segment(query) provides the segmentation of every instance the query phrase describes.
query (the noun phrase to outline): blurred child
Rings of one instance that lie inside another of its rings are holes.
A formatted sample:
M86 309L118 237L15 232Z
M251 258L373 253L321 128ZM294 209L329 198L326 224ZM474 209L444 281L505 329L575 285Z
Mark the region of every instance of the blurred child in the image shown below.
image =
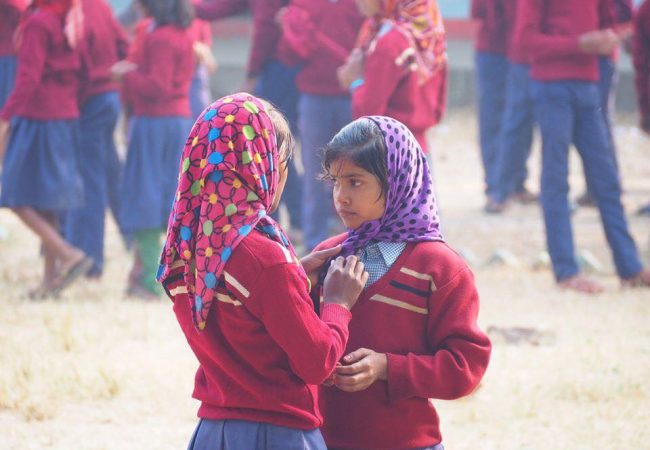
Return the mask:
M650 0L645 0L638 9L634 24L633 51L633 60L636 73L636 88L638 97L640 116L640 128L650 136ZM645 215L650 215L650 203L638 209L638 214Z
M324 176L334 182L334 202L338 213L349 231L318 246L317 250L328 249L342 244L342 255L358 255L369 274L369 279L353 311L347 353L333 375L333 386L320 388L324 418L323 434L330 449L442 449L439 421L432 399L455 399L470 394L479 383L487 367L491 350L490 339L477 327L479 300L472 273L460 256L445 244L440 233L436 201L427 161L414 136L402 123L388 117L372 116L358 119L341 130L324 149Z
M16 59L15 42L15 31L19 23L21 15L27 6L27 0L0 0L0 109L3 107L14 85L16 68L17 63Z
M446 95L447 67L445 33L441 15L436 0L358 0L359 11L368 19L360 34L357 47L343 66L338 69L340 85L352 93L352 118L368 115L386 115L400 120L413 132L423 151L427 151L425 131L440 122L445 108Z
M0 114L0 142L6 142L6 134L10 133L3 165L2 190L0 194L0 206L10 208L41 240L44 263L43 283L30 293L35 297L55 295L89 270L92 262L82 250L65 241L59 234L58 216L83 204L83 186L77 167L77 156L79 151L78 132L78 98L81 64L79 50L82 26L80 6L75 0L34 0L17 31L18 65L15 87Z
M356 257L337 258L329 269L324 288L324 306L319 320L309 295L311 282L327 259L339 252L338 248L310 255L299 261L283 230L270 216L279 203L287 179L287 162L293 150L293 139L286 119L269 104L245 93L239 93L219 100L208 107L194 125L183 151L176 198L170 219L159 278L172 301L177 319L200 365L195 380L194 395L201 403L198 413L200 420L189 446L190 450L216 450L239 449L326 450L319 428L322 423L317 397L318 385L328 377L343 354L348 336L349 312L367 280L367 275Z
M485 208L488 213L491 208L490 199L496 196L498 155L506 92L506 84L508 72L507 49L507 18L503 0L472 0L471 14L473 19L479 21L479 29L476 40L475 49L476 53L475 61L478 95L478 118L481 155L485 177L487 203Z
M351 120L351 103L349 92L339 86L336 69L344 63L353 47L363 20L358 11L354 0L292 0L282 16L283 36L279 45L284 58L301 65L296 81L300 95L298 106L298 128L302 146L302 161L304 168L302 196L302 222L305 247L309 250L329 235L329 227L335 220L331 203L331 192L318 180L321 164L319 151L339 129Z
M189 93L191 113L192 120L196 120L203 110L211 101L211 96L209 84L209 74L213 73L217 68L217 63L211 50L212 40L212 31L209 23L199 19L194 19L188 30L193 43L193 49L197 62L191 84Z
M119 221L123 231L133 235L135 242L134 266L129 279L129 293L144 297L152 297L160 293L155 278L160 238L168 217L176 185L176 174L187 131L191 126L189 96L189 90L195 64L192 42L187 30L192 20L192 9L188 0L139 0L146 16L151 18L148 28L132 53L133 61L121 61L114 65L112 70L115 77L122 81L124 97L133 110L130 122L128 151L122 184L122 194Z
M611 28L613 21L610 0L529 0L520 5L515 36L531 56L532 93L543 142L542 156L541 201L545 220L547 244L557 282L561 287L587 293L599 293L604 289L599 283L582 275L576 262L568 198L569 145L575 144L582 160L587 183L596 200L618 275L627 286L650 286L650 270L643 269L635 243L629 231L621 200L621 188L618 173L607 135L598 88L598 55L610 55L620 40Z
M87 255L93 259L93 266L87 276L100 277L103 271L104 253L105 212L109 202L109 192L119 181L121 165L117 156L113 136L120 110L120 104L117 83L111 78L111 67L120 60L126 57L128 49L128 41L122 28L113 16L110 6L103 0L81 0L84 17L84 60L88 73L82 91L80 127L81 150L79 154L78 164L84 185L84 206L73 210L67 215L65 223L65 236L73 244L84 250Z
M514 30L516 26L516 10L523 0L504 0L503 5L505 12L507 27L507 51L508 69L505 92L505 102L495 162L495 184L485 209L486 212L496 214L503 212L509 199L525 204L536 201L537 197L528 190L525 185L528 174L526 164L531 151L534 125L534 107L530 92L530 65L529 56L522 51L520 43L514 39Z

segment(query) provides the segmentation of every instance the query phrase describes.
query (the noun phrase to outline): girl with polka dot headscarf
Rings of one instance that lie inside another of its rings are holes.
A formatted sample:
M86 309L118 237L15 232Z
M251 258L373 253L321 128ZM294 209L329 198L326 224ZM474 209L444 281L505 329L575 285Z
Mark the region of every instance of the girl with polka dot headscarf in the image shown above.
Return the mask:
M191 449L212 449L215 442L228 442L231 448L326 449L318 427L322 422L317 399L317 386L329 376L342 356L348 336L347 329L351 309L368 277L355 256L335 260L328 272L324 288L324 304L319 318L310 297L311 282L327 259L339 253L340 247L312 254L299 261L285 233L270 215L277 207L287 178L287 164L292 152L293 139L285 118L268 103L243 92L219 99L202 112L187 139L181 159L176 197L170 217L166 243L162 253L158 279L174 303L174 311L184 333L200 364L195 381L194 396L202 402L198 414L201 420L190 445Z
M317 250L342 245L342 255L357 254L369 274L369 279L353 311L354 319L350 325L351 338L340 366L335 370L329 387L321 388L321 405L325 413L323 433L329 448L369 448L442 450L438 416L430 399L453 399L467 395L478 385L489 361L490 341L476 324L479 303L473 276L461 258L443 242L432 181L426 158L411 131L401 122L385 116L370 116L358 119L344 127L324 149L324 177L333 182L334 205L348 232L321 243Z

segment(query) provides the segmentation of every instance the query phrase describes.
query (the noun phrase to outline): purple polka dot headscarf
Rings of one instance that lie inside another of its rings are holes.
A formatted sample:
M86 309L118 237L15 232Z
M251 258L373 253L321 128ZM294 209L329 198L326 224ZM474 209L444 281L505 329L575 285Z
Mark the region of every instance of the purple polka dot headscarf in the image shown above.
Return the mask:
M389 117L381 116L367 116L356 120L370 120L379 127L384 136L387 149L388 189L384 214L380 219L366 222L356 229L350 230L348 238L344 241L342 253L346 255L352 254L372 241L401 242L442 241L437 207L430 170L425 155L411 131L402 123Z

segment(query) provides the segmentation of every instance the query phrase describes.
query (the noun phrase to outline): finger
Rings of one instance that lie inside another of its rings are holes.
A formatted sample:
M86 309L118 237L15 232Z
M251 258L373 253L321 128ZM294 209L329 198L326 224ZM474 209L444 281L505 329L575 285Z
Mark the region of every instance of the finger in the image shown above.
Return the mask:
M340 253L342 249L342 245L337 245L337 246L327 249L312 252L309 256L322 260L323 262L330 258L335 256Z
M364 348L360 348L356 350L343 357L343 362L346 366L354 363L364 358L372 353L372 350Z
M347 376L343 376L335 375L333 379L334 384L338 387L344 390L350 391L350 392L363 389L368 383L368 379L367 375L363 374L359 374L357 375Z
M353 273L355 267L358 260L358 257L355 255L349 255L345 260L344 268L350 272L348 273Z
M359 361L347 366L343 366L336 368L336 375L349 376L363 373L368 371L369 367L367 363L366 358L364 358Z
M364 271L360 279L362 286L366 286L367 283L369 278L369 273L366 271Z
M359 260L356 265L354 269L354 272L355 278L360 279L364 272L365 268L365 266L363 262Z

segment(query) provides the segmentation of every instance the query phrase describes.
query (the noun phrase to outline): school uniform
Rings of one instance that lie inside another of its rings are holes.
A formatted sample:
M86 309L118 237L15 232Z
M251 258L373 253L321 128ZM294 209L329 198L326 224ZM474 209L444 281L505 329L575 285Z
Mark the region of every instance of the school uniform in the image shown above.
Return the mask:
M630 234L621 201L621 186L608 138L602 113L598 82L599 78L598 57L582 52L579 47L579 36L583 33L612 26L613 20L609 0L553 0L547 1L535 0L522 3L515 37L531 55L532 93L543 142L541 188L541 199L546 227L547 243L556 279L560 281L575 275L579 272L575 257L568 199L568 156L570 145L575 144L582 159L588 185L599 209L618 275L622 278L632 277L642 270L635 244Z
M81 150L79 156L79 168L84 184L84 206L70 211L65 221L65 234L68 241L75 246L82 249L94 262L91 273L101 275L103 268L104 250L105 213L110 197L109 192L118 190L121 171L121 164L118 159L113 137L120 110L118 86L111 78L110 69L113 64L126 57L128 48L128 40L122 28L113 16L110 6L103 0L84 0L82 4L85 21L85 38L84 59L88 72L82 91L80 127Z
M304 177L302 193L302 222L305 247L311 249L328 236L330 223L335 220L332 205L331 189L319 180L321 165L319 150L344 126L352 120L350 95L339 86L336 73L337 68L345 63L346 54L354 47L357 34L363 21L353 0L332 1L328 0L295 0L289 6L303 10L309 19L311 28L316 31L310 36L322 35L326 38L313 41L288 43L286 33L279 45L288 61L292 58L289 47L293 46L314 48L306 57L296 57L295 61L300 63L301 67L296 79L300 97L298 104L298 128L302 146L302 160L304 168ZM289 25L293 29L303 29L304 23Z
M634 30L633 58L636 75L635 81L638 99L639 109L642 123L646 124L646 130L650 130L650 2L646 0L639 8L635 19Z
M176 186L180 156L191 125L189 97L189 89L193 72L186 69L195 65L192 49L192 42L186 31L171 25L157 27L153 26L143 37L134 59L139 69L126 73L123 80L123 97L131 107L133 115L130 120L128 151L122 182L119 220L122 230L127 233L150 229L162 229L166 225Z
M479 21L479 28L475 44L475 60L478 94L479 134L481 154L485 175L486 193L489 197L493 197L497 180L497 158L499 146L499 138L505 105L506 86L508 70L507 51L507 31L504 4L504 0L473 0L471 14L473 19Z
M193 395L200 403L198 414L201 420L190 448L239 448L326 449L317 427L323 424L318 405L318 385L328 377L343 354L348 336L347 326L352 315L344 307L334 304L324 305L319 320L309 296L309 283L299 263L280 243L271 240L256 228L232 252L218 281L215 297L203 331L198 331L193 322L191 305L183 275L184 262L173 265L164 282L165 289L174 303L176 317L200 365L196 375Z
M333 386L320 388L320 403L325 420L322 431L329 449L403 449L436 448L442 441L438 415L434 406L435 399L454 399L468 394L476 388L487 366L491 349L489 339L476 325L479 301L471 272L459 256L444 243L435 242L401 243L371 242L359 253L372 277L353 308L346 354L363 347L388 355L387 381L377 381L363 391L348 393ZM318 249L330 248L345 241L347 233L325 241Z
M2 0L0 3L0 108L2 108L10 94L15 82L15 74L17 65L16 56L14 34L20 20L20 16L26 7L26 0Z
M511 195L525 190L525 182L528 176L526 164L532 148L534 122L534 107L530 92L530 65L529 56L523 51L519 42L513 38L517 11L517 7L521 0L504 0L503 4L507 20L508 42L507 58L508 62L508 70L505 94L505 104L499 139L499 145L496 158L496 182L492 197L495 202L502 203Z
M43 210L64 211L80 206L83 202L83 185L77 169L79 108L77 104L81 66L79 52L70 47L63 32L63 20L47 10L36 10L25 19L18 51L18 69L15 86L0 115L3 120L11 121L11 132L3 166L2 191L0 195L0 206L11 207L28 206Z
M423 151L427 151L425 133L427 129L439 123L444 113L446 101L446 66L441 67L422 84L419 72L405 67L404 61L412 50L408 37L390 23L384 25L373 42L364 62L364 74L361 85L352 90L352 115L354 119L369 115L383 115L395 118L406 125L416 137Z

